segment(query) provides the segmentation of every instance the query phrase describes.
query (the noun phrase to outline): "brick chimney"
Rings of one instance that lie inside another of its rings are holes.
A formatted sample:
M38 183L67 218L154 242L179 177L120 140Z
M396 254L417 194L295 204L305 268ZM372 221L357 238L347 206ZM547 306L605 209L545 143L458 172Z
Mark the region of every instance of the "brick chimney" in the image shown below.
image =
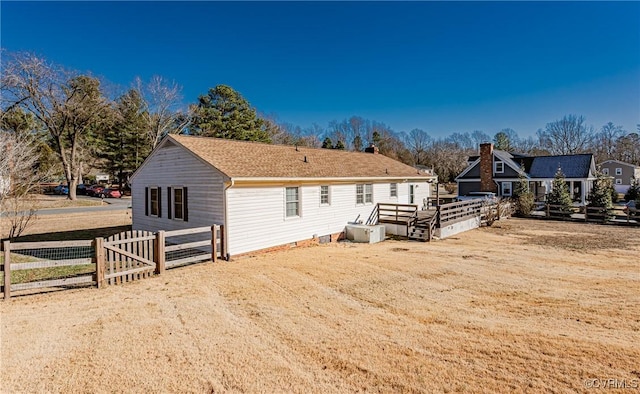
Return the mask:
M481 143L480 146L480 191L485 192L492 192L497 193L497 186L493 179L493 143Z
M365 148L364 152L365 151L367 153L379 154L379 149L373 144L372 143L369 147Z

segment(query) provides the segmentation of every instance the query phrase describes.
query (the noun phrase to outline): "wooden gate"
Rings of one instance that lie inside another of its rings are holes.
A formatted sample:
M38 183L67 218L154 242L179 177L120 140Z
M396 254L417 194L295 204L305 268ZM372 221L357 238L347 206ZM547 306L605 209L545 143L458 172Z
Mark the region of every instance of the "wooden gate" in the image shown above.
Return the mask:
M130 230L132 231L123 232L116 234L104 239L102 244L103 248L104 267L105 271L104 275L104 279L109 284L118 284L150 277L156 269L156 264L154 260L154 240L157 238L153 232Z

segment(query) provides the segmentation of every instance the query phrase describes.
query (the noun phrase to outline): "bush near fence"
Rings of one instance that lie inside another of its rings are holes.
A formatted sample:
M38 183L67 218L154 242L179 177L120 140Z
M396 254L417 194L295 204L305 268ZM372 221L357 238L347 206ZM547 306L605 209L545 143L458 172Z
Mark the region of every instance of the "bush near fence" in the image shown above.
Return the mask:
M160 231L156 233L137 231L131 231L115 234L107 238L98 238L91 240L41 242L16 242L4 241L1 245L0 262L2 270L0 283L6 300L12 295L21 295L39 292L90 286L101 287L106 284L119 284L161 274L167 269L207 261L216 261L218 257L225 258L224 241L224 229L222 225L171 231Z

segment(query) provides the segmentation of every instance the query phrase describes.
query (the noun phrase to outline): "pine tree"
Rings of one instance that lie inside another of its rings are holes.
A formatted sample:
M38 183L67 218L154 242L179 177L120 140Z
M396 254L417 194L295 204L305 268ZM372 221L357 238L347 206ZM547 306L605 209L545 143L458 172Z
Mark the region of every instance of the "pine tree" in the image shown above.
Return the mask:
M323 142L322 144L322 148L327 149L331 149L333 148L333 144L331 138L327 137L326 137Z
M265 130L264 120L257 116L256 111L242 95L227 85L219 85L214 88L210 89L207 94L199 97L197 105L192 107L193 114L191 133L197 135L238 140L266 142L271 143L269 133Z
M613 206L611 195L611 190L614 189L611 179L600 172L598 172L596 180L594 181L592 189L587 199L589 207L595 207L602 208L597 212L605 215L605 220L611 213Z
M560 211L557 216L569 217L571 213L571 209L572 203L568 185L567 185L564 174L559 167L552 183L552 189L547 198L547 203L550 205L556 205L560 206L559 208L555 207L551 210Z
M626 193L625 192L624 200L628 202L629 201L638 200L640 197L640 180L638 179L633 179L633 181Z
M341 150L345 150L345 146L343 142L340 140L338 140L338 141L334 147L334 149Z
M148 140L146 132L145 114L143 110L143 103L138 91L132 89L116 100L116 104L110 124L102 129L96 137L96 146L98 146L98 157L103 159L103 169L119 178L120 188L126 180L127 175L135 171L150 152L151 145Z
M516 212L517 214L526 216L530 214L533 210L535 206L535 201L533 193L529 189L529 183L528 179L525 174L524 168L521 168L521 172L518 176L518 181L514 188L513 198L516 205Z

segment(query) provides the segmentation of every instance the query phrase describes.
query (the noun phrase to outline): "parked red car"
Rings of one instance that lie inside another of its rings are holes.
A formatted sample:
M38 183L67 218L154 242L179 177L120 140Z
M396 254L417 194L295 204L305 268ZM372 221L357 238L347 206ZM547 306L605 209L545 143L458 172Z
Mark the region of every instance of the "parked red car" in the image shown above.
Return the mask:
M104 190L104 186L103 186L96 184L95 184L86 189L86 194L89 196L95 196L95 197L99 196L102 191Z
M107 188L101 191L98 195L102 198L121 198L122 196L121 192L117 189Z

